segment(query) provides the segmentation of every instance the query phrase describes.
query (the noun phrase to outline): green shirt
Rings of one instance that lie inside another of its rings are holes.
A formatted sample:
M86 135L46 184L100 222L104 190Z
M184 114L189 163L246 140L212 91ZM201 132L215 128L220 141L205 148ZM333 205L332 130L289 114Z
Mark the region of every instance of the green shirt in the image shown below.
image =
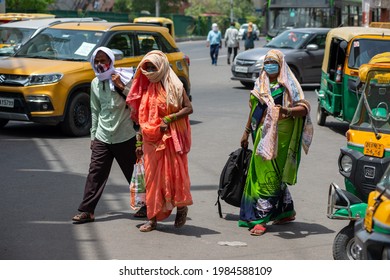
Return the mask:
M96 78L91 83L91 96L90 98L91 104L92 126L90 131L91 133L91 140L97 139L105 143L110 144L122 143L134 137L136 133L133 127L133 123L130 117L130 110L126 107L126 103L123 97L115 91L111 91L108 80L101 82Z

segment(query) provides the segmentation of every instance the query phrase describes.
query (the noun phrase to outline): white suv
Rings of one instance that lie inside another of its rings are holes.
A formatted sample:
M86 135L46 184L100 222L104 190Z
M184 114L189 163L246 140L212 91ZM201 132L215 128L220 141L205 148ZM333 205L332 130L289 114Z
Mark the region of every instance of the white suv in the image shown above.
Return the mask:
M105 21L98 18L87 17L89 18L57 18L37 19L18 21L4 24L0 25L0 55L1 57L13 55L17 49L31 38L37 34L44 29L55 24L63 22L78 21Z

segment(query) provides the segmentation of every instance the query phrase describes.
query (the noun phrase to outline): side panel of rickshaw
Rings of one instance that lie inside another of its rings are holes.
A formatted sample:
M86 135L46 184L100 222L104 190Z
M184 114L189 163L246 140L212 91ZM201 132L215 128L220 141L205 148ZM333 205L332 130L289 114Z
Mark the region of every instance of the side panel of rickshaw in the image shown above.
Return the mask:
M350 61L357 58L356 50L359 50L359 41L363 40L384 42L384 47L377 52L390 51L390 29L376 28L343 27L333 29L328 33L322 68L322 73L320 89L316 90L318 98L318 103L317 124L324 125L327 116L332 116L338 120L350 123L354 115L360 96L356 87L357 86L359 65Z

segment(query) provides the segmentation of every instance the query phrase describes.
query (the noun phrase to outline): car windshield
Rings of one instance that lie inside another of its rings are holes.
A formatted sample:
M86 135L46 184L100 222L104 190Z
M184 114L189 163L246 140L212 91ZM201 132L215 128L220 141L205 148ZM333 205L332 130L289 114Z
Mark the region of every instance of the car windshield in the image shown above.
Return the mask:
M271 40L270 42L265 45L265 47L274 48L282 48L297 49L302 47L309 40L311 33L300 32L292 31L285 31Z
M34 37L19 49L15 55L17 57L39 58L48 59L66 60L89 61L90 56L95 48L103 37L103 32L79 30L70 30L49 28Z
M356 109L355 114L352 120L351 125L352 128L360 130L374 131L390 134L390 110L389 112L390 104L390 72L381 70L373 70L368 72L364 87L363 88L363 94Z
M369 62L371 58L377 54L385 52L390 52L390 45L388 40L361 39L352 41L351 47L352 45L348 61L348 67L353 68L359 68L361 65Z

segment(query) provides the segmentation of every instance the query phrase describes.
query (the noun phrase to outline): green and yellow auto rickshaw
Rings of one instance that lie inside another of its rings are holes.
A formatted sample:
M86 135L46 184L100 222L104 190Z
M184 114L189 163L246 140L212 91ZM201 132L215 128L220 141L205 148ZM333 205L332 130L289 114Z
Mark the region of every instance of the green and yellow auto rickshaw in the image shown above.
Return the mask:
M331 116L341 121L351 122L360 98L356 82L358 79L359 68L362 64L367 63L375 54L386 52L390 52L390 29L386 28L356 27L341 27L330 30L327 36L322 68L322 72L320 89L316 90L318 102L317 115L316 119L318 125L325 126L327 116Z
M369 194L374 191L390 163L390 52L375 55L368 64L364 64L359 68L358 91L359 98L354 116L351 120L346 134L347 145L341 148L338 162L340 174L344 177L345 190L332 182L329 188L327 218L348 221L348 223L336 236L333 243L333 256L335 260L359 259L359 252L355 242L354 223L366 215L367 203Z

